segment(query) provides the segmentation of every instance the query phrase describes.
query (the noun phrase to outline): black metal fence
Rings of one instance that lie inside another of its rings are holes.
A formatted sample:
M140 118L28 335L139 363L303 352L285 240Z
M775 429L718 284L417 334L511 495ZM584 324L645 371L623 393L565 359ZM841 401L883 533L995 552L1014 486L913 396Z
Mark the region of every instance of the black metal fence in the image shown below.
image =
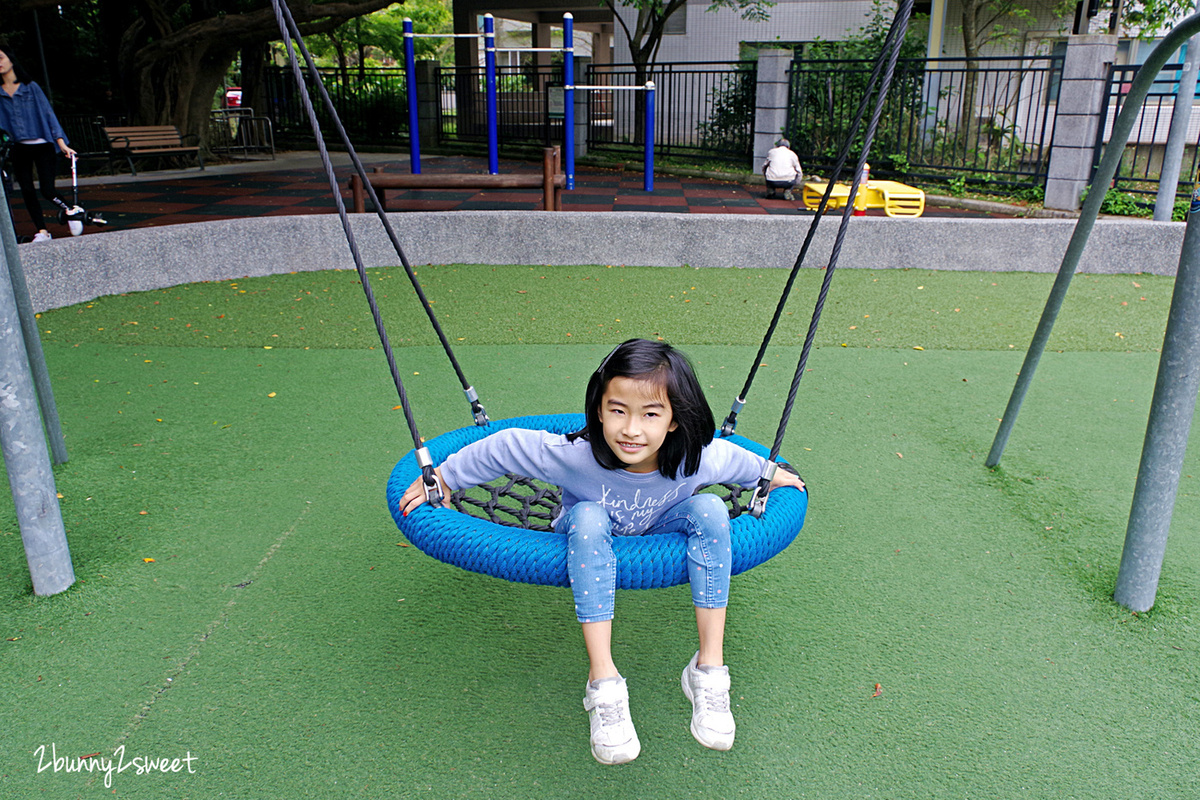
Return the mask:
M645 79L654 81L656 98L655 150L658 156L685 160L726 162L745 167L752 155L756 84L755 62L692 62L656 64ZM639 91L593 89L588 92L587 148L594 151L640 157L644 140L642 136L644 105L643 93ZM633 64L593 64L586 79L591 85L632 87L640 83Z
M341 70L332 68L319 70L324 85L354 145L395 145L408 142L407 94L404 68L374 68ZM266 72L268 107L265 112L272 122L274 136L280 139L312 139L312 132L290 68L270 68ZM327 141L338 137L323 103L310 86L310 94ZM307 85L310 81L306 70L304 74Z
M1062 67L1062 56L980 58L970 63L963 59L899 60L872 148L872 172L924 179L946 179L1006 185L1043 183L1046 176ZM828 171L850 132L854 115L867 86L873 62L856 60L810 60L793 62L790 77L790 102L786 132L803 164L812 172ZM851 152L858 153L866 126L864 119Z
M1169 128L1171 123L1182 63L1166 64L1156 78L1135 123L1114 177L1113 188L1126 192L1153 196L1157 194ZM1094 154L1093 169L1098 166L1115 121L1123 106L1126 95L1140 65L1115 65L1110 68L1106 91L1107 102L1103 106ZM1189 121L1188 138L1181 167L1177 193L1184 198L1190 195L1196 177L1200 147L1200 125Z
M497 66L497 120L499 143L546 146L563 143L564 138L562 108L563 70L561 65L530 65L520 66ZM439 68L441 119L441 136L444 141L487 143L486 70L480 67L444 67Z

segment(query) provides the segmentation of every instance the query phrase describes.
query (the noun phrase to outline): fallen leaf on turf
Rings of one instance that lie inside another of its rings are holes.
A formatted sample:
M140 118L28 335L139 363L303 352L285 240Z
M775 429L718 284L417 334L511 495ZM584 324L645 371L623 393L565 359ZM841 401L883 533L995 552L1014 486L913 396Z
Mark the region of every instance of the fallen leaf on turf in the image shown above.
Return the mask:
M876 683L874 688L874 692L872 695L873 698L878 697L882 695L882 688L880 683Z
M897 452L896 455L900 458L901 458L902 460L903 456L901 453Z
M275 392L271 392L266 395L270 398L274 398L276 395L276 393Z
M923 351L924 349L923 347L919 346L914 346L913 348L914 350Z
M142 560L146 563L154 563L156 559L150 558L145 558Z

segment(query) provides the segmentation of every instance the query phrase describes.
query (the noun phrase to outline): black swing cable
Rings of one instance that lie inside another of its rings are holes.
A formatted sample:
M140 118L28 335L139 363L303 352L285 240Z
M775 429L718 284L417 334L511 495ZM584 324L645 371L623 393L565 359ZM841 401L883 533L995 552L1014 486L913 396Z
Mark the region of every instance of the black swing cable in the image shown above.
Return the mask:
M430 502L434 504L441 502L440 488L434 476L432 460L428 449L423 446L414 417L390 344L351 226L317 118L297 60L291 57L291 68L298 87L301 100L311 125L336 205L341 223L375 322L376 327L412 438ZM281 0L272 0L277 22L288 52L293 53L290 29L295 31L295 36L308 63L315 70L311 57L305 49L297 26ZM315 82L324 89L318 75ZM337 121L337 114L333 111L333 118Z
M886 50L887 66L883 74L872 115L864 136L863 148L858 160L847 200L802 350L793 378L773 445L765 469L751 500L751 513L757 517L763 513L770 484L777 467L776 463L812 345L853 210L853 201L858 191L863 169L889 92L900 50L904 40L914 0L900 0L893 28L897 34L890 43L892 49Z
M789 274L776 308L741 391L732 405L730 412L722 424L720 431L720 436L728 436L735 432L738 415L743 408L766 351L781 318L800 270L804 263L819 224L824 215L835 185L843 173L854 139L860 128L871 98L895 38L899 16L897 16L887 34L876 59L859 104L834 165L832 173L798 255Z
M291 54L291 39L284 27L284 18L306 62L312 82L317 89L364 188L372 203L387 235L458 378L464 393L471 407L475 425L488 424L487 414L475 390L469 382L455 356L449 341L438 322L429 302L393 229L341 120L287 5L285 0L272 0L281 32ZM311 102L297 63L292 63L293 72L318 143L322 159L350 246L355 255L355 262L382 342L391 364L392 355L378 310L363 266L357 252L344 208L344 204Z

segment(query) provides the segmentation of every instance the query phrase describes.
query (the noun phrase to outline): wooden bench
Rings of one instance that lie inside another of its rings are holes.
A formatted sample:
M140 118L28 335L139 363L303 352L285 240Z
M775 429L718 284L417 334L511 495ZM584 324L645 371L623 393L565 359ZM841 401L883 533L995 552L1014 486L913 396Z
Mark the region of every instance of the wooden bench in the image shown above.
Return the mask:
M127 162L132 174L137 175L133 159L143 157L195 157L202 171L204 167L199 145L185 145L186 138L197 138L193 135L185 137L175 126L104 126L104 133L108 141L111 166L123 157Z
M397 174L387 173L380 167L375 167L369 181L384 211L386 212L386 189L489 189L542 188L542 206L544 210L562 211L562 192L566 186L565 175L559 171L559 146L544 149L542 173L522 173L501 175L449 173ZM353 200L354 213L365 213L366 190L358 174L353 174L349 182Z

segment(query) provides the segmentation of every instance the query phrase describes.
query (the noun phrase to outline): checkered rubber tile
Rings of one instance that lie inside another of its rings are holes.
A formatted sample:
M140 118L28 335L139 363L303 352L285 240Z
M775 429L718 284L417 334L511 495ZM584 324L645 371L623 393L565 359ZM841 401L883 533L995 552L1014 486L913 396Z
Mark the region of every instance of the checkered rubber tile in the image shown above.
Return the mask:
M107 226L86 228L86 233L239 217L334 213L336 209L326 175L321 169L287 169L273 172L267 165L261 172L220 175L218 168L193 177L91 185L79 189L79 204L109 221ZM574 190L563 194L563 206L565 211L641 211L671 213L714 213L812 215L797 202L764 198L761 187L692 177L656 176L654 192L645 192L640 174L585 167L576 172ZM389 211L530 210L541 207L541 190L476 191L468 190L388 190L384 203ZM424 173L481 173L487 170L485 158L447 157L426 162ZM18 238L25 242L36 232L18 193L12 203ZM540 163L501 161L501 173L538 173ZM927 206L926 216L997 216L987 213ZM349 169L338 169L339 193L350 208ZM47 203L43 206L52 235L67 235L66 227L58 224ZM374 164L388 172L407 172L406 160ZM59 178L58 191L71 202L70 181Z

